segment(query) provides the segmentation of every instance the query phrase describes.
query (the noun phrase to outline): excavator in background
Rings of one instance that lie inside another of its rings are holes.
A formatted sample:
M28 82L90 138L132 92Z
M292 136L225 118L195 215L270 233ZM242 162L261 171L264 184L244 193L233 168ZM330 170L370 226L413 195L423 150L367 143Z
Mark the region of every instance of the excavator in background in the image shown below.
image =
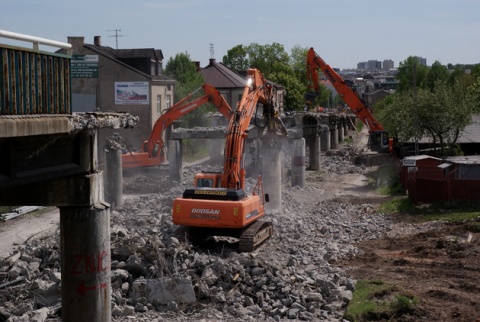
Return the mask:
M191 112L206 103L210 103L214 105L223 116L228 120L232 114L231 108L217 89L209 84L205 84L191 93L184 98L164 111L155 123L152 131L148 140L144 141L141 148L141 152L128 152L122 155L122 168L125 169L131 168L156 166L165 162L166 158L166 154L163 137L164 130L173 122L182 116ZM206 94L191 101L190 100L200 89Z
M264 206L270 197L264 193L260 175L251 195L246 193L245 188L244 146L249 130L250 122L255 115L255 125L262 128L262 135L277 135L280 129L282 135L286 135L286 130L279 116L271 85L267 83L258 69L249 69L247 73L247 81L241 100L237 104L237 108L230 120L225 141L223 170L219 172L203 172L194 176L194 187L185 189L182 197L177 198L173 201L172 212L173 224L187 227L192 235L211 236L227 236L239 238L238 250L242 252L249 252L255 249L273 234L273 227L271 221L259 220L265 215ZM260 110L258 103L263 105L261 121L262 125L258 125L257 114Z
M334 87L339 95L343 100L362 122L367 126L369 133L369 145L370 149L380 152L388 152L392 153L393 149L393 139L389 137L387 132L379 122L373 115L369 108L368 109L363 101L351 87L347 85L343 78L332 68L315 52L313 48L310 48L307 55L307 75L308 91L306 95L306 102L307 106L311 106L315 98L319 93L319 83L318 70L321 69L324 74Z

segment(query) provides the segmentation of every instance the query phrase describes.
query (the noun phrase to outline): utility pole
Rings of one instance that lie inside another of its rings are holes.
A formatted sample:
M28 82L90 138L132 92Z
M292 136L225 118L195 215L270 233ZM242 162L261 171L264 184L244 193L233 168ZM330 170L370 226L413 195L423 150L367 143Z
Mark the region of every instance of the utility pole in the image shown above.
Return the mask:
M115 35L111 35L108 37L115 37L116 39L116 49L118 49L118 38L120 37L124 37L129 35L122 35L118 33L121 32L121 29L114 29L112 30L106 30L109 31L115 32Z
M417 95L416 80L416 61L413 67L413 102L415 126L415 156L419 155L419 142L418 144L419 139L418 116L418 112L416 102Z

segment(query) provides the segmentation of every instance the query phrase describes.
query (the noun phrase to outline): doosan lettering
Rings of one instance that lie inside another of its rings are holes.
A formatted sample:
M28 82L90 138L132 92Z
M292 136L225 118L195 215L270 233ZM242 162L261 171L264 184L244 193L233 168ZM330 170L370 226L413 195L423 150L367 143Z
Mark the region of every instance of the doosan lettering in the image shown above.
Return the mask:
M216 215L220 214L220 210L214 209L207 209L197 208L193 208L191 212L193 213L206 214Z

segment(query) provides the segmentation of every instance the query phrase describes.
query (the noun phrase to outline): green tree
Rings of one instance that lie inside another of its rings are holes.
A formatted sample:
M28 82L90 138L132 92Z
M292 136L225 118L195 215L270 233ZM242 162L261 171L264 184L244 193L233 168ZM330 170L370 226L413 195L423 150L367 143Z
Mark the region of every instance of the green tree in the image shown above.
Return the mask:
M398 73L396 74L396 78L399 82L397 89L399 92L403 92L411 90L415 84L418 89L423 88L427 88L427 76L429 71L428 67L420 64L418 58L419 57L411 56L404 61L399 63Z
M447 67L442 65L439 61L435 61L432 65L428 72L427 77L427 85L430 90L433 91L436 83L437 81L441 81L446 82L449 78L449 74L448 69Z
M435 150L438 142L440 148L440 155L444 157L447 153L447 148L453 146L456 142L460 133L470 121L472 113L472 108L462 98L462 90L458 84L452 87L448 86L445 82L439 81L435 84L434 92L428 91L420 90L420 96L425 98L419 101L417 106L419 118L419 126L424 129L431 139Z
M250 64L247 53L247 48L242 45L238 45L227 51L227 55L223 56L222 63L226 66L238 73L246 71L250 66Z
M472 77L476 80L480 77L480 64L477 64L472 67L471 72Z
M293 109L299 110L305 108L305 95L307 91L308 87L306 73L306 59L309 48L296 45L291 49L290 60L289 64L293 71L295 77L299 82L300 88L298 88L298 93L303 93L295 97L292 101L292 105ZM334 106L338 105L337 102L339 101L343 102L337 95L335 100L332 95L332 91L326 88L323 84L319 84L320 90L320 95L315 98L314 105L325 106L330 106L330 102Z
M175 79L177 82L175 86L174 98L175 103L186 97L186 96L202 86L204 82L203 77L196 69L195 63L190 58L188 54L183 53L179 53L172 57L168 61L165 68L164 74L169 77ZM216 109L210 104L206 104L181 117L178 121L181 122L181 127L191 128L198 126L204 126L208 124L208 120L202 116L208 112ZM186 154L192 155L198 153L203 146L198 140L184 140L184 146ZM203 91L199 91L190 99L194 99L205 94Z
M462 69L457 68L450 75L448 82L450 86L453 86L457 83L461 85L465 90L474 84L476 80L474 76L470 74L468 74Z
M449 148L453 147L456 143L460 133L470 121L475 107L458 82L455 86L450 86L444 81L437 81L433 90L420 88L415 95L412 90L396 93L392 96L386 98L379 107L378 117L383 126L392 134L396 135L400 141L408 141L416 138L428 138L431 143L434 150L439 147L438 155L443 156L449 154Z
M231 69L239 73L245 72L249 68L256 68L263 74L266 79L284 87L286 92L284 99L284 106L286 110L302 110L304 106L304 96L306 91L305 70L305 65L307 49L296 46L292 51L292 56L289 56L282 45L278 43L263 45L256 43L252 43L248 46L238 45L227 51L227 55L223 57L222 62Z
M467 105L471 105L474 113L480 113L480 76L478 76L474 84L468 88L465 101Z
M256 43L252 43L247 47L247 51L250 65L250 68L255 68L260 70L267 79L270 74L289 65L289 61L290 59L288 53L285 51L284 46L275 42L270 45L260 45Z
M164 72L165 75L176 80L177 82L175 89L175 103L197 88L201 86L204 82L203 78L201 74L197 72L194 62L190 58L188 54L184 53L178 53L174 57L170 57L166 65Z
M292 69L294 73L296 78L302 82L305 86L307 85L306 72L306 59L309 48L305 47L300 47L299 45L295 45L291 50L289 64Z
M304 106L303 100L305 93L305 87L295 76L292 70L288 71L271 73L269 80L270 79L278 84L282 84L285 88L287 94L284 99L284 107L286 111L298 110L302 110Z

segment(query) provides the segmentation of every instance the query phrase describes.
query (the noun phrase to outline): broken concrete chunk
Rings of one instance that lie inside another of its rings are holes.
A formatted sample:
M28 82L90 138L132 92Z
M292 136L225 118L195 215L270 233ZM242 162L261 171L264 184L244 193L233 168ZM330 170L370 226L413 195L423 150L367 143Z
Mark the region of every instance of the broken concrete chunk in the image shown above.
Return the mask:
M201 279L207 283L210 286L214 285L217 281L219 277L218 276L218 272L211 266L207 266L202 272Z
M142 262L142 260L139 256L135 255L131 255L126 262L126 268L132 275L136 276L140 276L144 274L145 270L145 266Z
M111 272L111 280L112 282L119 281L126 281L129 275L129 273L127 270L123 269L117 269Z
M50 310L46 307L43 307L33 312L31 317L30 321L35 322L43 322L47 319L49 311Z
M174 301L177 303L192 303L196 302L196 299L192 283L190 278L163 278L159 279L138 279L133 282L132 289L132 296L134 300L145 297L149 303L155 304L167 305L170 301Z

